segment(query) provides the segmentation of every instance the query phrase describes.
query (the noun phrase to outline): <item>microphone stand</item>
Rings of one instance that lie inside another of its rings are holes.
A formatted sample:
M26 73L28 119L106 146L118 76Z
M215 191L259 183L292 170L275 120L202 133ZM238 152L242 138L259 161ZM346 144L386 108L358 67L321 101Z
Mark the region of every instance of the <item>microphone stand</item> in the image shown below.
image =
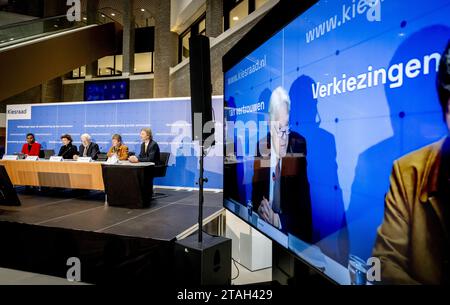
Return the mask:
M72 150L72 146L68 148L67 148L61 156L64 158L64 157L68 152Z
M198 183L199 187L199 206L198 227L198 242L200 245L203 241L203 216L204 194L204 183L208 183L208 179L204 177L204 161L205 153L203 139L203 134L200 139L200 157L199 164L200 162L199 177Z

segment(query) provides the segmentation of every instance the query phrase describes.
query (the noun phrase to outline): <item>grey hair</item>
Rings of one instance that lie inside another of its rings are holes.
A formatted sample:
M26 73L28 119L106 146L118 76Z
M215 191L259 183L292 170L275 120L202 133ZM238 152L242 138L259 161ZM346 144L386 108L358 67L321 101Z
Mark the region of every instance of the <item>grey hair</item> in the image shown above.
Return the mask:
M287 92L284 88L280 87L277 87L273 92L270 99L269 112L269 117L270 121L275 121L276 115L277 115L282 104L284 103L286 104L288 113L290 112L291 102L290 98Z
M83 134L79 137L82 138L80 139L85 138L89 141L91 141L92 138L91 137L89 134L85 133L86 134Z

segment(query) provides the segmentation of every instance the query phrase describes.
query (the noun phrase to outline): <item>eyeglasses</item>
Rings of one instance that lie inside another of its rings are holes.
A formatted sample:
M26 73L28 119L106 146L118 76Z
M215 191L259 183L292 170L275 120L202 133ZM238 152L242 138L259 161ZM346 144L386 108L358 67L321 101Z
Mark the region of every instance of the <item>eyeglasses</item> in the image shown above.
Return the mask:
M290 133L291 131L289 126L285 126L285 127L278 128L277 131L277 135L280 137L287 137Z

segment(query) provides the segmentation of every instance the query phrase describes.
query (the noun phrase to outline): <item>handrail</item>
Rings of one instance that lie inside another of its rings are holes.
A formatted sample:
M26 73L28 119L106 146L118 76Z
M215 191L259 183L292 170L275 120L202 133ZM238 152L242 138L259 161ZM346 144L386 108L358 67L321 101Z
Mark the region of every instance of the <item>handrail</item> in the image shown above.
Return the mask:
M28 25L29 24L40 22L43 22L51 20L56 20L62 18L66 18L66 15L60 15L58 16L49 17L43 18L37 18L25 21L18 22L0 26L0 30L2 30L15 27Z
M44 36L53 34L61 31L73 29L89 25L86 16L79 21L72 22L68 20L66 15L62 15L45 18L41 18L7 25L0 27L0 49L17 43ZM116 22L106 14L97 11L97 15L93 24L104 24L114 22ZM102 15L105 17L100 17Z

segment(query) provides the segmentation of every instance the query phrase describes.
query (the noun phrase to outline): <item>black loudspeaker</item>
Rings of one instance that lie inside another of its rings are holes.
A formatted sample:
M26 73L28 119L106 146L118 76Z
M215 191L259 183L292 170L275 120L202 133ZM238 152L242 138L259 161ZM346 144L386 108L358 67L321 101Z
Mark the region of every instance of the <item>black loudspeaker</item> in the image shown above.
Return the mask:
M203 242L198 244L197 236L193 235L175 243L175 269L176 281L178 285L198 286L201 285L231 285L231 239L220 237L215 237L204 234Z
M212 97L211 71L210 56L210 49L209 38L201 35L197 35L190 38L189 42L190 50L190 78L191 100L192 128L192 137L193 141L200 140L205 142L206 146L212 146L215 139L210 137L214 135L214 125L210 123L204 127L208 122L213 122Z
M11 206L19 206L22 204L21 203L14 188L12 184L5 168L3 165L0 165L0 205Z

